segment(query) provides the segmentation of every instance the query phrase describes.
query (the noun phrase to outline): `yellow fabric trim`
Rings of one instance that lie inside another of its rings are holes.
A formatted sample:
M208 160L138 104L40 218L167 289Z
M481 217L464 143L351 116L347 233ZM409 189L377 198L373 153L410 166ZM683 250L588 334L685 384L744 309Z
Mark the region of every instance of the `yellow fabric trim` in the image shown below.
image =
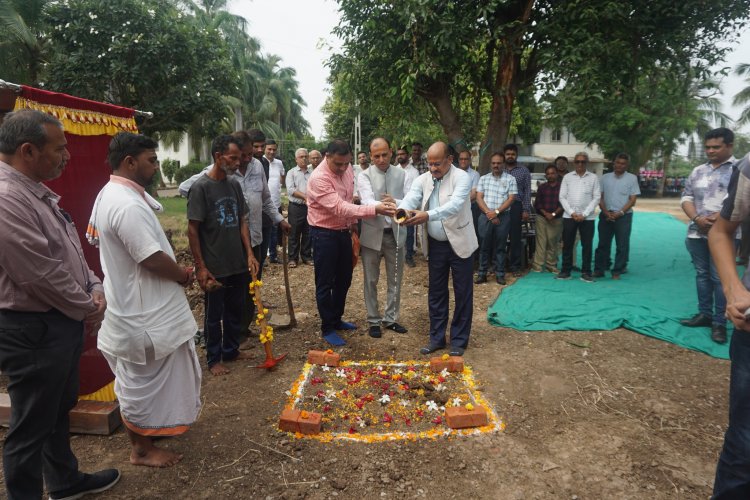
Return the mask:
M35 109L54 116L63 123L65 132L75 135L84 136L107 135L113 136L119 132L125 132L138 133L137 125L133 117L129 118L124 118L102 113L39 103L22 97L17 97L14 110L25 109Z
M97 391L93 393L88 394L79 396L78 400L86 400L106 402L111 402L117 400L114 391L114 380L108 384Z

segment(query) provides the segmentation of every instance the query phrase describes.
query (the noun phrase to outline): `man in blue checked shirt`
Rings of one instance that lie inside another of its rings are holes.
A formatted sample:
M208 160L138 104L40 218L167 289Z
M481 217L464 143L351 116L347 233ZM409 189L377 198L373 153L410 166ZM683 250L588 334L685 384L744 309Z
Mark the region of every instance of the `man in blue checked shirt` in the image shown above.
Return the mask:
M518 153L518 148L516 144L508 144L502 149L507 172L516 179L518 194L510 209L510 269L515 277L521 276L521 267L523 243L522 223L529 220L531 213L531 175L528 168L517 163Z
M498 152L491 156L491 172L481 177L478 184L476 201L481 213L478 220L480 239L479 269L475 283L479 284L487 282L486 277L491 249L495 248L495 266L496 282L505 286L505 260L507 239L510 226L510 208L514 202L518 193L516 179L511 175L503 171L504 158L502 153Z

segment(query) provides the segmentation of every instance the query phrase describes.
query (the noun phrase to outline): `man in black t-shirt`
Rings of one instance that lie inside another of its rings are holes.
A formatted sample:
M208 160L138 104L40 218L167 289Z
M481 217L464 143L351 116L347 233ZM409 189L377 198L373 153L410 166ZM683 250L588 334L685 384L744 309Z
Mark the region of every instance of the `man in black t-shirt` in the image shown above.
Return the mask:
M189 191L187 215L189 221L188 236L190 247L195 263L196 277L205 294L205 317L204 328L208 367L213 375L222 375L230 372L221 362L251 358L249 354L238 351L243 299L248 287L250 272L258 272L258 263L252 252L247 221L248 209L239 183L230 177L239 169L241 150L237 140L228 135L222 135L214 139L211 150L214 162L212 168L195 182Z

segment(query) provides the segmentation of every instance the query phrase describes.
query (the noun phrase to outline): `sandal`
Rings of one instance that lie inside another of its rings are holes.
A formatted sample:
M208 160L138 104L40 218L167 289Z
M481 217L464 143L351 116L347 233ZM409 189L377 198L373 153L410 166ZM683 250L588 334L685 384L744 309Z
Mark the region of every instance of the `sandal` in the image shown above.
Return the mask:
M289 269L290 268L296 268L298 264L295 262L293 261L288 264Z

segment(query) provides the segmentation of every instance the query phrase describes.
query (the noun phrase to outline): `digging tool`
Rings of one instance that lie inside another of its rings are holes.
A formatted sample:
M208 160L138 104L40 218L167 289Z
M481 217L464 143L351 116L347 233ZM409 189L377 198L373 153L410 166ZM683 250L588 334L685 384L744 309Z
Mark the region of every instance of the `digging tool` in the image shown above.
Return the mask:
M288 268L287 239L287 235L282 232L282 259L284 283L289 317L289 323L284 325L274 325L275 330L284 330L296 327L297 326L297 322L294 311L290 287L289 283Z
M266 357L264 362L255 368L271 370L288 355L286 353L278 357L274 357L272 349L273 335L273 328L268 325L267 318L268 310L264 308L260 291L263 283L257 280L257 275L253 274L250 289L256 307L257 317L256 323L260 329L260 340L264 347Z

